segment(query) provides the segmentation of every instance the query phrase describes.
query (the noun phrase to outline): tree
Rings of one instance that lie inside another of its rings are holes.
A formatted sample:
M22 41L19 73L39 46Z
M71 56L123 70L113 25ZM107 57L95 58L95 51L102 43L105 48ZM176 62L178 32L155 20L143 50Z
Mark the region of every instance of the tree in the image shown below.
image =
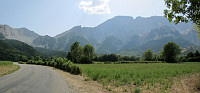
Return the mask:
M118 56L115 54L110 54L109 57L109 61L115 62L118 61Z
M35 57L31 56L27 59L32 60L34 60L34 58Z
M147 51L143 53L143 56L144 60L148 61L152 61L154 54L150 49L148 50Z
M20 55L19 61L27 62L28 61L28 57L23 55L21 57Z
M196 52L194 54L195 58L196 57L200 56L200 54L198 50L196 50Z
M79 42L75 41L75 43L73 43L70 47L70 51L72 59L72 62L76 63L80 63L80 59L82 55L82 48L79 44Z
M35 58L36 61L43 60L39 57L41 56L38 56Z
M190 57L194 57L194 54L191 52L190 51L187 55L188 59Z
M83 48L83 52L84 56L88 57L91 62L94 57L95 55L94 47L92 45L88 44L86 44Z
M71 52L68 52L67 57L68 60L72 60Z
M172 42L168 42L168 43L164 45L162 53L163 59L164 57L165 62L171 63L175 63L178 61L176 60L177 56L182 52L179 51L181 51L179 47L176 43Z
M164 10L165 17L167 17L169 21L170 22L174 21L175 25L176 24L180 22L186 22L186 24L189 20L196 24L199 28L200 26L200 0L165 0L165 3L168 9Z

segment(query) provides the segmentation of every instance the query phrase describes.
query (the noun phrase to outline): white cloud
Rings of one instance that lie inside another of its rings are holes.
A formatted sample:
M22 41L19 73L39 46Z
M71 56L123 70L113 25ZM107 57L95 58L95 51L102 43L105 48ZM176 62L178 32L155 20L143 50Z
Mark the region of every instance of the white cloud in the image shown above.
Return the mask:
M111 13L108 3L111 1L109 0L90 0L88 1L82 1L79 3L79 7L81 10L82 8L84 12L90 14L111 14Z

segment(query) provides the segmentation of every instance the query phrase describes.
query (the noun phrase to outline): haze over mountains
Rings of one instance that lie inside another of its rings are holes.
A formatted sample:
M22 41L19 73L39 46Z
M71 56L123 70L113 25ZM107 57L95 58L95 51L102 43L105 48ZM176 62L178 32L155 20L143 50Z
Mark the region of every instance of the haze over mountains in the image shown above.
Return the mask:
M177 25L173 23L169 23L167 19L163 17L159 16L154 16L146 18L138 17L135 19L129 16L116 16L95 27L86 27L76 26L69 30L55 36L56 37L51 37L47 35L43 36L37 34L25 28L12 28L7 25L0 25L0 31L6 38L18 40L26 43L35 47L40 47L48 49L65 51L69 51L70 45L76 41L80 42L80 46L88 43L94 46L97 53L101 54L108 53L112 53L127 54L134 53L138 54L151 48L154 52L158 52L162 50L163 45L167 43L172 41L178 44L181 48L185 48L189 46L196 46L200 45L200 42L197 37L197 33L192 30L193 24L191 23L181 23Z

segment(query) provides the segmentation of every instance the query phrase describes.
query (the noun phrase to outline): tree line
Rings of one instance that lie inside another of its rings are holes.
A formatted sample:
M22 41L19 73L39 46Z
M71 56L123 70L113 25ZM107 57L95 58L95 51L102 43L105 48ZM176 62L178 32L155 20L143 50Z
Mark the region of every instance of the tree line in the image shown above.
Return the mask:
M120 61L137 61L140 59L138 57L132 56L124 56L113 54L105 54L103 55L99 55L94 58L94 61L98 61L103 62L109 61L113 62Z
M163 48L163 49L160 53L159 55L154 54L153 51L150 50L150 49L143 53L142 55L142 59L146 61L164 61L170 63L185 62L199 62L200 60L200 54L198 50L197 49L195 53L191 52L190 52L185 56L180 56L181 52L181 50L178 45L177 45L173 42L168 42Z

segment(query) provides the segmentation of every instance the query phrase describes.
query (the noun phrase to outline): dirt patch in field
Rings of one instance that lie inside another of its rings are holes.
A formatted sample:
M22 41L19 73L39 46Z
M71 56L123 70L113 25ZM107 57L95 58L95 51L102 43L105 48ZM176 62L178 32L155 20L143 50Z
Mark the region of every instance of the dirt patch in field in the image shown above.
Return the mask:
M17 70L18 68L19 70L19 66L15 65L9 65L5 66L0 66L0 76L2 76L8 74Z
M174 83L171 90L170 89L170 93L200 93L200 90L198 88L200 87L200 83L199 74L194 74L196 75L192 75L187 77L180 78L176 78L174 81Z
M78 75L73 75L67 72L51 67L48 67L58 72L66 81L69 86L70 90L71 93L113 93L110 91L108 91L101 86L103 85L95 81L90 80L86 77L85 77Z

